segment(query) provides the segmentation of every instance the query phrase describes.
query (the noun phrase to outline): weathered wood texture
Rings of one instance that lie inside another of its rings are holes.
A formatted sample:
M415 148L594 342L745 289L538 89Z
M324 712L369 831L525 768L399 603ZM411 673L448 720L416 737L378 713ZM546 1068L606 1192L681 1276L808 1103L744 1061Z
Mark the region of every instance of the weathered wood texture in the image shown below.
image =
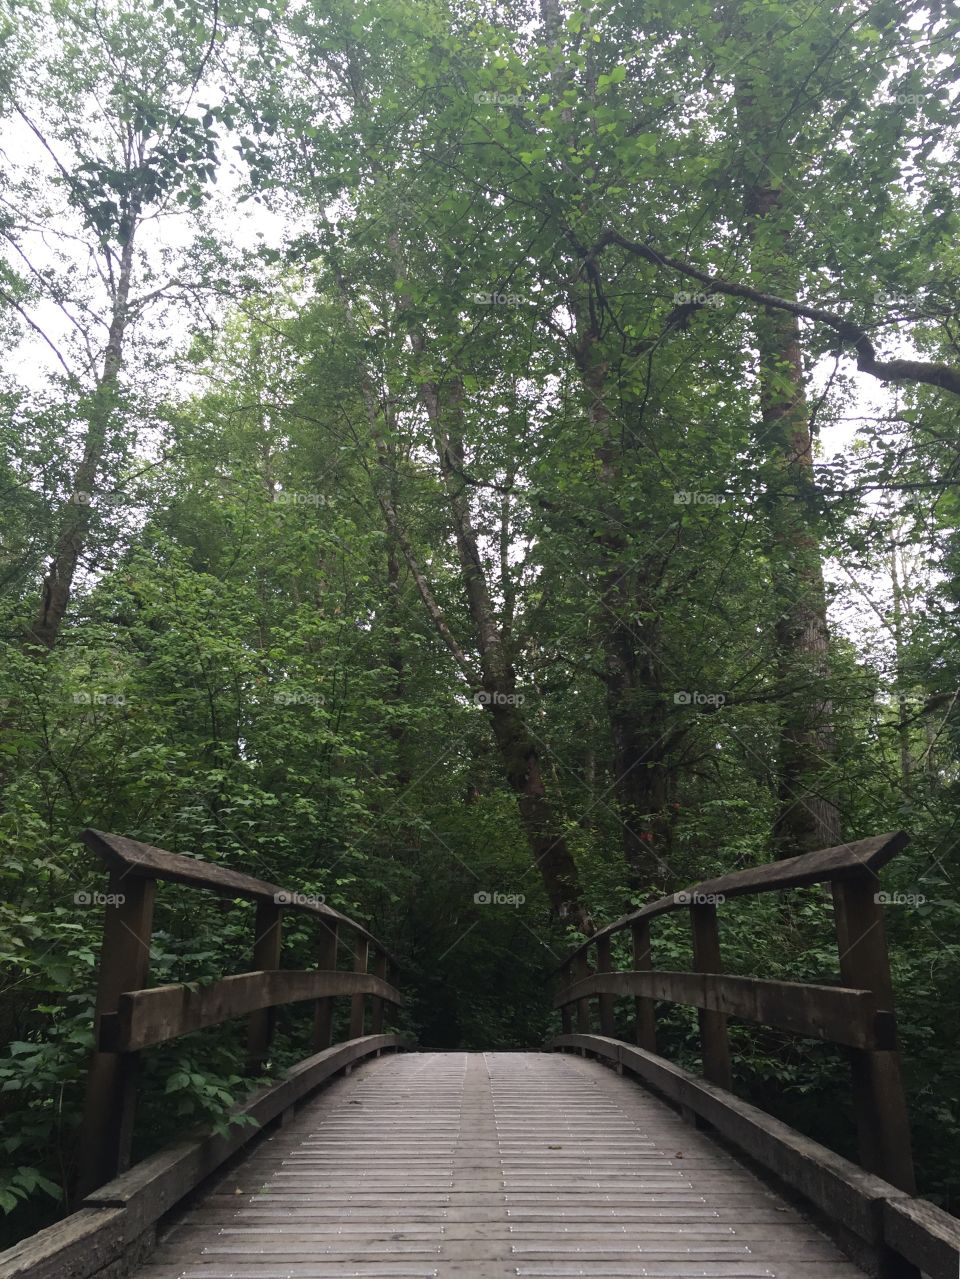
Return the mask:
M642 1048L655 1050L655 999L697 1007L703 1075L728 1090L733 1076L727 1024L730 1015L845 1046L849 1051L862 1166L907 1191L915 1190L909 1120L896 1041L893 991L883 927L882 905L877 890L879 869L909 841L902 831L735 872L661 899L599 930L574 950L560 966L564 986L555 1005L562 1009L562 1031L568 1036L572 1029L571 1006L577 1005L577 1034L590 1033L589 1017L581 1014L592 996L599 1000L601 1036L615 1034L615 996L635 995L635 1038ZM832 886L841 986L723 976L717 906L729 897L790 889L824 880ZM654 972L650 955L650 922L656 915L683 908L690 912L694 972ZM633 932L635 971L612 973L612 935L629 926ZM590 977L589 948L596 947L596 972Z
M873 991L729 976L657 970L653 971L597 973L558 993L555 1006L603 991L614 996L647 996L646 1002L660 1000L711 1010L815 1038L861 1048L892 1047L895 1028L891 1014L877 1009Z
M396 1035L350 1041L308 1060L243 1106L260 1127L349 1063L360 1063L256 1147L250 1158L215 1179L133 1275L133 1279L336 1279L348 1274L375 1279L504 1279L508 1276L585 1276L601 1279L857 1279L861 1274L815 1226L730 1154L632 1081L632 1073L693 1113L851 1232L890 1274L903 1273L904 1258L933 1279L955 1279L960 1261L960 1222L862 1170L721 1089L636 1046L598 1035L567 1035L553 1045L597 1055L631 1072L621 1077L581 1057L530 1053L421 1053L363 1061L379 1049L401 1046ZM90 1196L78 1213L0 1255L0 1279L112 1279L156 1223L248 1140L254 1129L234 1128L227 1135L188 1139L144 1162Z
M935 1279L955 1279L960 1272L960 1223L957 1219L856 1165L725 1090L652 1053L609 1037L573 1034L557 1036L547 1047L587 1053L612 1062L656 1089L657 1093L703 1120L730 1143L798 1193L828 1219L863 1241L863 1259L886 1274L905 1274L904 1261Z
M81 838L108 866L128 880L132 878L144 878L176 882L216 892L220 895L274 903L289 911L299 911L320 916L348 927L358 934L376 943L375 938L360 924L314 898L201 859L173 853L121 836L88 828L81 833Z
M218 1024L253 1011L313 999L372 994L397 1006L403 1005L403 995L376 975L346 971L275 970L234 975L202 987L182 983L130 992L120 997L116 1013L101 1020L101 1045L115 1051L131 1051L164 1042L206 1026Z
M313 1041L313 1051L319 1052L331 1045L333 1033L334 1002L330 995L318 999L315 1007ZM320 923L320 933L317 950L317 961L319 969L333 970L337 969L338 935L338 926L335 922Z
M326 1091L193 1208L134 1279L341 1279L344 1275L449 1279L504 1279L525 1276L664 1277L717 1276L734 1279L860 1279L860 1273L825 1236L709 1139L686 1126L663 1102L595 1064L558 1055L523 1053L422 1053L366 1063Z
M258 1073L270 1053L277 1006L307 999L321 1000L315 1009L313 1043L318 1052L329 1046L333 1027L332 998L345 993L351 998L351 1039L364 1037L364 1003L367 992L374 994L373 1020L377 1033L382 1029L384 1001L401 1004L400 994L383 980L389 953L376 942L374 972L366 974L371 938L364 928L312 898L281 889L237 872L100 831L88 830L82 836L111 869L94 1029L95 1051L89 1071L79 1177L80 1194L88 1192L127 1167L133 1134L139 1050L245 1014L248 1020L246 1073ZM162 878L233 897L244 896L256 902L252 955L254 971L222 979L204 987L192 982L146 990L156 881ZM287 909L306 911L318 919L322 932L320 950L330 964L328 971L282 971L282 917ZM339 926L351 928L357 959L352 975L335 972Z
M127 1166L131 1149L136 1096L136 1077L139 1066L136 1056L100 1050L93 1053L88 1070L77 1191L81 1195ZM144 985L147 979L156 885L150 880L126 881L121 872L114 870L110 872L94 1019L94 1038L98 1044L101 1027L115 1012L124 992Z
M908 1192L915 1190L910 1126L902 1080L899 1055L890 1044L853 1048L851 1062L860 1151L863 1164ZM882 906L877 900L876 881L863 876L833 885L837 942L841 974L847 983L871 989L881 1007L893 1009L893 992L885 937Z
M236 1116L248 1116L254 1123L232 1126L226 1134L202 1133L189 1136L157 1153L90 1194L78 1211L0 1254L0 1279L87 1279L117 1266L115 1274L128 1273L127 1263L143 1238L158 1221L230 1157L251 1141L262 1128L307 1096L344 1067L384 1051L408 1046L399 1035L384 1035L343 1043L296 1064L276 1083L263 1088L235 1108Z
M630 926L635 921L686 908L698 900L721 897L727 899L747 894L790 889L816 883L843 879L853 875L876 872L906 846L910 837L903 831L895 832L752 867L710 880L703 881L650 903L602 928L572 953L577 954L585 950L599 938L616 933Z

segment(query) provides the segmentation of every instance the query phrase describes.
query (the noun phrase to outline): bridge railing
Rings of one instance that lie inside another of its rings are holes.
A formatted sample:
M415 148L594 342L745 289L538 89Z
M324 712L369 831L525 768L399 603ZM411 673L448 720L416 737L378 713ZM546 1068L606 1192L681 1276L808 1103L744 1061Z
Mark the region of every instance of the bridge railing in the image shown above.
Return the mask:
M563 1039L592 1034L591 1001L595 1000L600 1036L616 1038L615 1003L618 996L633 996L636 1045L649 1054L657 1053L656 1000L691 1006L698 1010L703 1076L711 1083L730 1091L732 1078L727 1018L732 1016L844 1046L849 1054L862 1167L910 1194L915 1189L908 1116L896 1043L896 1025L878 872L909 840L901 831L747 869L702 882L648 904L599 930L564 960L556 1005L561 1011ZM840 983L826 986L723 974L717 908L731 898L787 889L828 882L832 888ZM658 916L687 911L692 933L693 971L655 970L650 925ZM632 933L633 967L629 972L613 970L611 938L628 929Z
M242 1017L247 1017L247 1067L255 1071L269 1053L278 1006L308 1000L314 1003L313 1052L320 1055L332 1045L335 998L350 997L349 1043L361 1040L367 1031L366 1000L370 999L369 1030L373 1052L382 1035L385 1005L402 1006L404 996L387 980L393 957L363 926L318 900L196 858L168 852L124 837L88 829L81 838L108 865L109 877L94 1026L95 1049L88 1074L77 1194L87 1194L129 1167L135 1112L139 1052L199 1029ZM232 899L247 899L256 902L250 970L199 986L195 982L148 987L150 948L157 881L172 881ZM289 912L303 912L317 923L316 969L281 969L283 916ZM336 968L339 945L348 946L354 959L352 972Z

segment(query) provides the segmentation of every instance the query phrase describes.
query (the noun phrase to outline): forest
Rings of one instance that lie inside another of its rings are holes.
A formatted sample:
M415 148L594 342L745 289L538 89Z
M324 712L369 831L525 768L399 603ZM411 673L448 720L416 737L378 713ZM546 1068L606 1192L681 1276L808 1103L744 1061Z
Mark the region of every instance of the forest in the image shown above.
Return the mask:
M960 169L960 9L955 0L68 0L4 0L0 10L0 641L0 1229L5 1247L71 1209L107 881L78 834L92 826L289 885L362 920L401 960L407 1030L431 1048L536 1048L554 1022L551 974L584 934L656 896L723 872L902 828L911 842L885 874L886 918L920 1193L960 1213L960 647ZM842 1154L855 1145L841 1049L733 1022L737 1091ZM149 1053L135 1149L150 1152L196 1122L226 1125L232 1100L254 1084L223 1027ZM723 940L725 971L794 980L836 980L829 895L813 886L790 900L730 903ZM202 981L245 964L252 906L225 909L175 886L161 895L150 982ZM674 1060L697 1063L694 1012L663 1006L660 1030ZM302 1055L302 1022L284 1012L267 1074ZM667 920L656 938L658 964L689 968L688 934ZM309 930L293 921L285 944L309 965Z

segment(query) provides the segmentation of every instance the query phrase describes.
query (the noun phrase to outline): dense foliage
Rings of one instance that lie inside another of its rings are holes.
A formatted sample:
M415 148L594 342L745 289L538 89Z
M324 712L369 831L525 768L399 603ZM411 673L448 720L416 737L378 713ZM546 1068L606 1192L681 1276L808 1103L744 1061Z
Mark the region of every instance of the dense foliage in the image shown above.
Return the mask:
M9 0L0 19L0 107L5 129L0 195L0 403L0 924L0 1202L12 1240L70 1204L102 915L102 872L76 837L88 825L210 859L316 895L368 923L404 961L412 1028L426 1046L535 1047L552 1024L549 974L579 929L712 873L903 826L913 843L884 876L888 922L922 1192L956 1211L960 1126L960 912L955 893L960 764L960 500L956 7L927 0L742 0L329 0L326 4ZM853 1151L844 1062L817 1044L734 1026L740 1090L839 1150ZM148 1056L137 1148L148 1151L196 1120L219 1122L244 1087L239 1038L204 1032ZM813 891L725 909L724 959L734 973L836 980L829 903ZM187 981L245 968L252 925L247 907L201 902L185 889L162 892L150 978ZM694 1021L664 1007L664 1052L696 1065ZM655 931L659 965L686 967L690 942L680 920ZM269 1071L303 1053L304 1018L289 1010ZM286 963L313 963L309 926L291 922Z

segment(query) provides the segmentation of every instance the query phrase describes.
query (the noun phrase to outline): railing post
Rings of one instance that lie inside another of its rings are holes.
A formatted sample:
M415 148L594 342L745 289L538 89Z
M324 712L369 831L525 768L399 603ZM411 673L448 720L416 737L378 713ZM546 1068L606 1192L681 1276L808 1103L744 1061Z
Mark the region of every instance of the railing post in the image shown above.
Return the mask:
M256 907L253 955L253 971L268 971L279 969L282 943L282 905L270 900L259 900ZM247 1053L247 1065L249 1070L254 1071L260 1067L268 1054L273 1035L276 1013L272 1007L251 1012L248 1018Z
M315 1004L313 1037L312 1046L314 1052L320 1052L330 1047L332 1043L334 1008L334 998L331 996L318 999ZM320 938L317 956L317 969L334 971L337 967L338 927L336 921L319 920Z
M850 1049L850 1060L861 1162L865 1169L878 1175L908 1193L916 1193L909 1122L898 1051ZM878 1009L893 1012L894 1003L881 904L876 899L877 878L870 872L832 883L841 976L847 986L874 991Z
M638 1046L649 1052L656 1052L656 1026L655 1001L651 998L637 996L634 1001L636 1042ZM632 929L634 970L639 972L652 970L652 961L649 920L643 919L633 922Z
M384 1014L384 1001L382 997L374 996L371 1000L371 1011L370 1034L381 1034L383 1030ZM387 976L387 959L385 953L379 949L375 949L371 969L373 975L385 980Z
M732 1085L726 1014L707 1009L698 1009L698 1013L704 1077L709 1081L729 1090ZM693 967L699 973L722 973L722 968L719 943L716 906L711 902L698 902L690 905L693 945Z
M563 1034L571 1034L573 1027L572 1007L569 1003L561 1006L561 1026ZM568 988L572 982L573 978L570 962L565 962L560 969L560 980L562 989Z
M364 1035L365 999L365 994L356 994L351 997L350 1034L351 1039L358 1038ZM357 937L354 959L354 971L360 973L366 973L367 969L369 945L366 937Z
M586 1034L591 1033L589 999L585 997L576 1001L576 1017L577 1033ZM590 967L588 957L588 951L584 949L575 957L573 966L575 980L580 980L590 976Z
M600 1028L601 1035L611 1037L615 1036L615 996L608 993L600 993L598 997L598 1005ZM611 937L607 935L597 939L597 973L612 972Z
M136 877L116 870L110 874L94 1018L94 1051L87 1080L77 1193L80 1197L105 1183L129 1166L136 1101L136 1077L140 1054L99 1052L101 1018L116 1011L120 994L146 986L156 885L154 880Z

